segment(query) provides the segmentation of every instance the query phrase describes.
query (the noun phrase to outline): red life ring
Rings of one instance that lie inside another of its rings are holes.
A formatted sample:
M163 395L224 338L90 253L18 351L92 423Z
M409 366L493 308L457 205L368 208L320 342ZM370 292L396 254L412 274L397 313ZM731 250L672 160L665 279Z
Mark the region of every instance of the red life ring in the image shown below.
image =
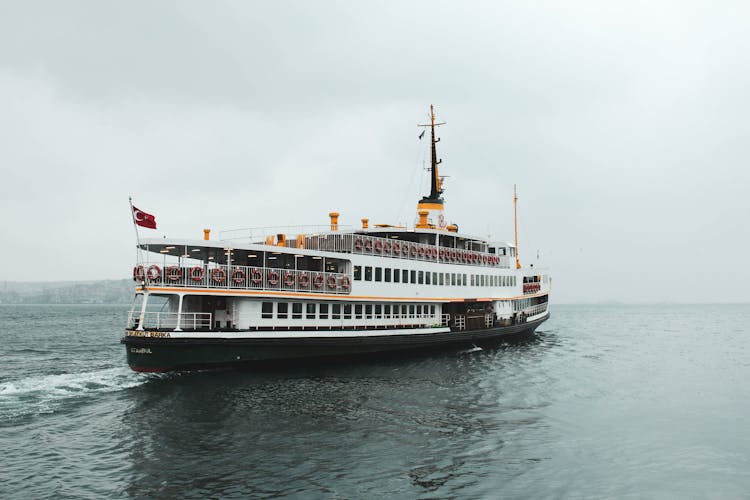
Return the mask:
M161 268L157 265L152 265L148 267L146 274L148 278L149 281L153 282L158 281L161 277Z
M251 270L251 282L255 285L259 285L262 281L262 273L259 269L255 268Z
M214 268L211 272L211 278L214 282L219 283L224 283L226 280L227 275L226 271L222 268Z
M199 266L195 266L190 269L190 277L192 281L197 282L202 281L205 275L205 271L203 267Z
M335 289L337 284L337 280L335 275L329 275L328 279L327 280L327 284L328 288L333 289Z
M362 238L356 238L354 242L354 246L355 250L360 251L362 250L363 246L363 242Z
M370 252L372 249L373 244L371 239L368 238L364 243L364 250L368 252Z
M419 256L420 257L424 257L425 253L425 248L421 245L417 247L417 252Z
M182 278L183 274L182 268L175 266L170 266L165 269L165 273L166 277L169 281L174 282L178 281Z
M323 285L325 281L325 279L323 275L318 273L313 278L313 283L314 287L318 289L322 288Z
M278 272L274 271L268 271L266 276L267 282L270 286L275 286L279 284L279 276Z
M400 243L396 242L393 243L393 248L394 254L399 255L401 252L401 247Z
M437 256L437 248L433 247L432 247L430 251L433 261Z
M383 248L386 253L391 253L392 249L392 244L390 241L386 241Z
M301 287L306 288L307 288L310 282L310 278L308 274L307 273L303 273L299 275L298 281Z
M143 266L142 265L138 265L133 268L133 279L137 281L143 281L145 277L145 270Z
M375 252L379 254L382 253L383 245L383 243L380 239L376 240L374 244L374 248Z
M415 257L417 254L417 248L415 244L410 244L410 246L409 251L412 257Z
M286 272L284 276L284 282L285 286L290 287L292 287L295 283L295 278L294 273L290 272Z
M232 273L232 280L235 284L239 284L245 281L246 277L246 275L245 270L237 268L239 269L235 269Z
M341 283L342 289L347 290L349 290L351 282L348 276L343 276L341 280Z

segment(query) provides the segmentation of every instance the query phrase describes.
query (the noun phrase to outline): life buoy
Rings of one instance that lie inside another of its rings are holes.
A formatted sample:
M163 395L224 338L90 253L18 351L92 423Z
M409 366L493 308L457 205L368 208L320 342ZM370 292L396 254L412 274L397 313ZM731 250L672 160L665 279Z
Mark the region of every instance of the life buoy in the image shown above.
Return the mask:
M255 285L259 285L262 281L262 273L259 269L255 268L251 270L251 282Z
M415 244L410 244L409 252L413 258L414 257L417 255L417 248Z
M418 246L417 251L419 257L424 257L425 255L425 249L422 245Z
M190 277L192 281L197 282L202 281L205 275L205 271L203 267L199 266L195 266L190 269Z
M379 254L382 253L383 247L383 242L380 240L376 240L374 244L374 248L375 252Z
M316 274L313 278L313 286L318 289L322 288L323 284L324 284L325 280L324 276L321 274Z
M143 281L145 276L145 270L143 266L142 265L138 265L133 268L133 279L137 281Z
M284 276L284 282L285 286L290 287L292 287L295 283L295 277L293 273L291 272L286 272Z
M239 269L235 269L232 273L232 280L235 284L239 284L245 281L246 277L246 275L245 270L237 268Z
M354 246L355 250L360 251L362 250L363 246L363 242L362 238L356 238L354 242Z
M165 269L165 275L168 280L172 282L178 281L182 278L183 274L182 268L175 266L170 266Z
M226 280L227 275L226 271L222 268L214 268L211 272L211 280L217 283L224 283Z
M149 281L153 282L158 281L161 277L161 268L157 265L150 265L146 273L147 276Z
M437 249L434 247L433 246L430 250L431 255L433 260L435 260L437 256Z
M394 242L393 245L393 250L395 255L399 255L401 252L401 247L400 243L396 242Z
M279 284L279 273L275 271L268 271L266 277L267 283L272 286L275 286Z
M341 283L342 289L347 290L351 289L350 288L351 283L349 277L347 276L343 276L341 280Z
M372 248L373 244L371 239L370 241L369 237L364 243L364 250L368 252L372 251Z
M300 286L304 288L307 288L310 282L310 278L308 274L307 273L303 273L299 275L298 280Z
M390 254L392 250L392 244L390 241L386 241L384 244L383 248L385 252Z
M328 279L327 280L327 285L329 289L335 289L337 284L337 280L335 275L329 275Z

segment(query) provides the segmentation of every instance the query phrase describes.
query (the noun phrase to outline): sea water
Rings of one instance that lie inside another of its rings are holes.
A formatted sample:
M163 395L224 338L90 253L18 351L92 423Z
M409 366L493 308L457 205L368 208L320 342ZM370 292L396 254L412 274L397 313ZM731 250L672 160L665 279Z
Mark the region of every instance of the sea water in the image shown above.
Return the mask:
M143 375L130 372L120 343L128 306L0 306L0 498L243 498L252 497L331 498L747 498L750 494L750 351L748 344L750 305L554 306L551 318L530 338L489 349L463 348L413 356L273 369Z

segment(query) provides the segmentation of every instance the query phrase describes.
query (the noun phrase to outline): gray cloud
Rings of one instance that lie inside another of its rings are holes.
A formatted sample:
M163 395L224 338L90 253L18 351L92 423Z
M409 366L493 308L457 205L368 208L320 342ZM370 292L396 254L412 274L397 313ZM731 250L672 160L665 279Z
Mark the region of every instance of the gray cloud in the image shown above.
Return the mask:
M0 6L0 163L4 172L0 196L4 230L3 253L8 261L0 280L113 278L128 275L134 251L126 196L156 215L162 230L170 236L199 236L202 228L324 223L329 209L342 211L344 223L357 224L361 216L384 222L410 222L426 181L422 167L425 143L416 140L417 128L432 101L448 125L441 130L448 213L466 231L502 239L512 238L512 185L520 184L521 253L525 260L552 266L558 301L749 301L745 266L721 273L750 247L744 225L749 212L746 125L748 113L747 6L743 3L679 2L529 2L449 3L277 2L272 4L236 2L92 2L10 2Z

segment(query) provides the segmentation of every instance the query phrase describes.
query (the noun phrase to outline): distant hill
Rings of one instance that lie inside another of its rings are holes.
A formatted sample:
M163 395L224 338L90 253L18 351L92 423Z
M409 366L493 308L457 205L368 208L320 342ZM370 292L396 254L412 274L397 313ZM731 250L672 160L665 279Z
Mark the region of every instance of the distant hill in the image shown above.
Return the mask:
M134 283L130 278L120 280L82 281L47 282L0 282L0 303L5 304L123 304L130 303L133 297Z

